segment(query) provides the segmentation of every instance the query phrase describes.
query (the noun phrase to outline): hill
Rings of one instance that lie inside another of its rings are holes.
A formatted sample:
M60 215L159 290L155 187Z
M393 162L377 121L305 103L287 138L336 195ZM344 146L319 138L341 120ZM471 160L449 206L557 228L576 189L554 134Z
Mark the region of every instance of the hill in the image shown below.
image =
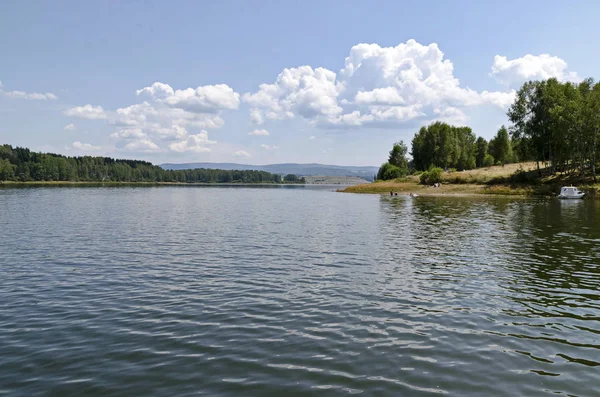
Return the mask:
M315 164L316 163L309 164L287 163L263 165L254 165L231 163L186 163L182 164L166 163L159 166L168 170L194 169L198 168L230 170L253 170L264 171L275 174L293 174L301 176L335 176L356 177L371 181L377 172L379 167L371 166L346 166Z

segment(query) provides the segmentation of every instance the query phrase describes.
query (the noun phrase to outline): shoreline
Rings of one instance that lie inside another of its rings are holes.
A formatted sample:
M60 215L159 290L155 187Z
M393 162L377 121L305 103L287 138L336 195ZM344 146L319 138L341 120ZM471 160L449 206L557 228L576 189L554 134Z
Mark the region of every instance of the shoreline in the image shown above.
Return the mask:
M552 185L514 185L500 184L494 185L472 184L456 184L442 183L439 187L427 186L414 182L393 182L388 181L351 186L344 189L339 189L338 192L346 193L365 194L372 194L389 195L390 191L396 192L399 195L408 195L413 192L421 196L454 196L458 197L463 196L484 196L489 195L523 197L556 197L558 194L558 189ZM580 188L586 192L586 198L600 198L598 194L599 190L598 186L585 186Z
M84 181L28 181L24 182L14 181L0 181L0 187L51 186L96 186L100 187L105 186L305 186L308 184L280 183L271 183L267 182L261 183L226 183L178 182L127 182L107 181L109 182L92 181L88 182Z

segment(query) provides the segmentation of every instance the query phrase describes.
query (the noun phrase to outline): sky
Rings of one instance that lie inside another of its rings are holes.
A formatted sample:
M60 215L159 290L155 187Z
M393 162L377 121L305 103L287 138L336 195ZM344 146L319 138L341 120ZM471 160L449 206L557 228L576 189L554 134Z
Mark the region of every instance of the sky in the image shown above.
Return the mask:
M600 78L600 25L596 21L600 8L599 1L410 1L251 1L31 1L0 1L0 143L67 155L97 155L148 160L156 164L167 162L230 162L260 164L288 162L351 165L378 165L385 161L393 143L402 139L408 146L417 129L438 120L471 127L476 135L490 139L502 124L509 124L505 114L522 82L552 77L575 82L587 77Z

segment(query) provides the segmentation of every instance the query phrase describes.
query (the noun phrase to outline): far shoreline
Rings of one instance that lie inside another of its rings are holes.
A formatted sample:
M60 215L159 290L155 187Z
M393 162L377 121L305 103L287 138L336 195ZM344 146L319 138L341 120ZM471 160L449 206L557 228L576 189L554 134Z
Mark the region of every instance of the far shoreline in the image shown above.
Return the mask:
M0 187L24 187L28 186L32 187L39 186L87 186L91 187L126 186L228 186L232 187L237 186L241 187L254 186L310 186L309 184L293 183L235 183L219 183L183 182L132 182L110 181L100 182L102 181L23 181L0 181Z

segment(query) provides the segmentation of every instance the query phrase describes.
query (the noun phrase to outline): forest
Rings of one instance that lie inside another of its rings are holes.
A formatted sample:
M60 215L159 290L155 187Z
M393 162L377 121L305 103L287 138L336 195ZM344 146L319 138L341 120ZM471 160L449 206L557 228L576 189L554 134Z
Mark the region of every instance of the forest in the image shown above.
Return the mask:
M89 156L75 157L70 157L57 154L33 152L29 149L3 144L0 148L0 181L32 182L39 181L101 182L162 182L185 183L304 183L304 179L293 175L287 175L283 178L279 175L262 171L244 170L190 169L186 170L165 170L160 167L145 161L115 159L107 157L93 157Z
M412 140L411 161L407 160L408 148L402 141L395 143L389 155L388 161L381 166L377 176L378 180L388 180L435 168L464 170L525 161L536 161L541 174L541 164L547 174L552 175L559 172L584 177L591 177L596 183L596 171L600 149L600 82L595 83L591 78L578 83L563 82L553 79L526 82L518 91L515 100L507 112L509 127L502 126L490 141L473 133L470 127L462 126L458 127L439 122L421 127Z

